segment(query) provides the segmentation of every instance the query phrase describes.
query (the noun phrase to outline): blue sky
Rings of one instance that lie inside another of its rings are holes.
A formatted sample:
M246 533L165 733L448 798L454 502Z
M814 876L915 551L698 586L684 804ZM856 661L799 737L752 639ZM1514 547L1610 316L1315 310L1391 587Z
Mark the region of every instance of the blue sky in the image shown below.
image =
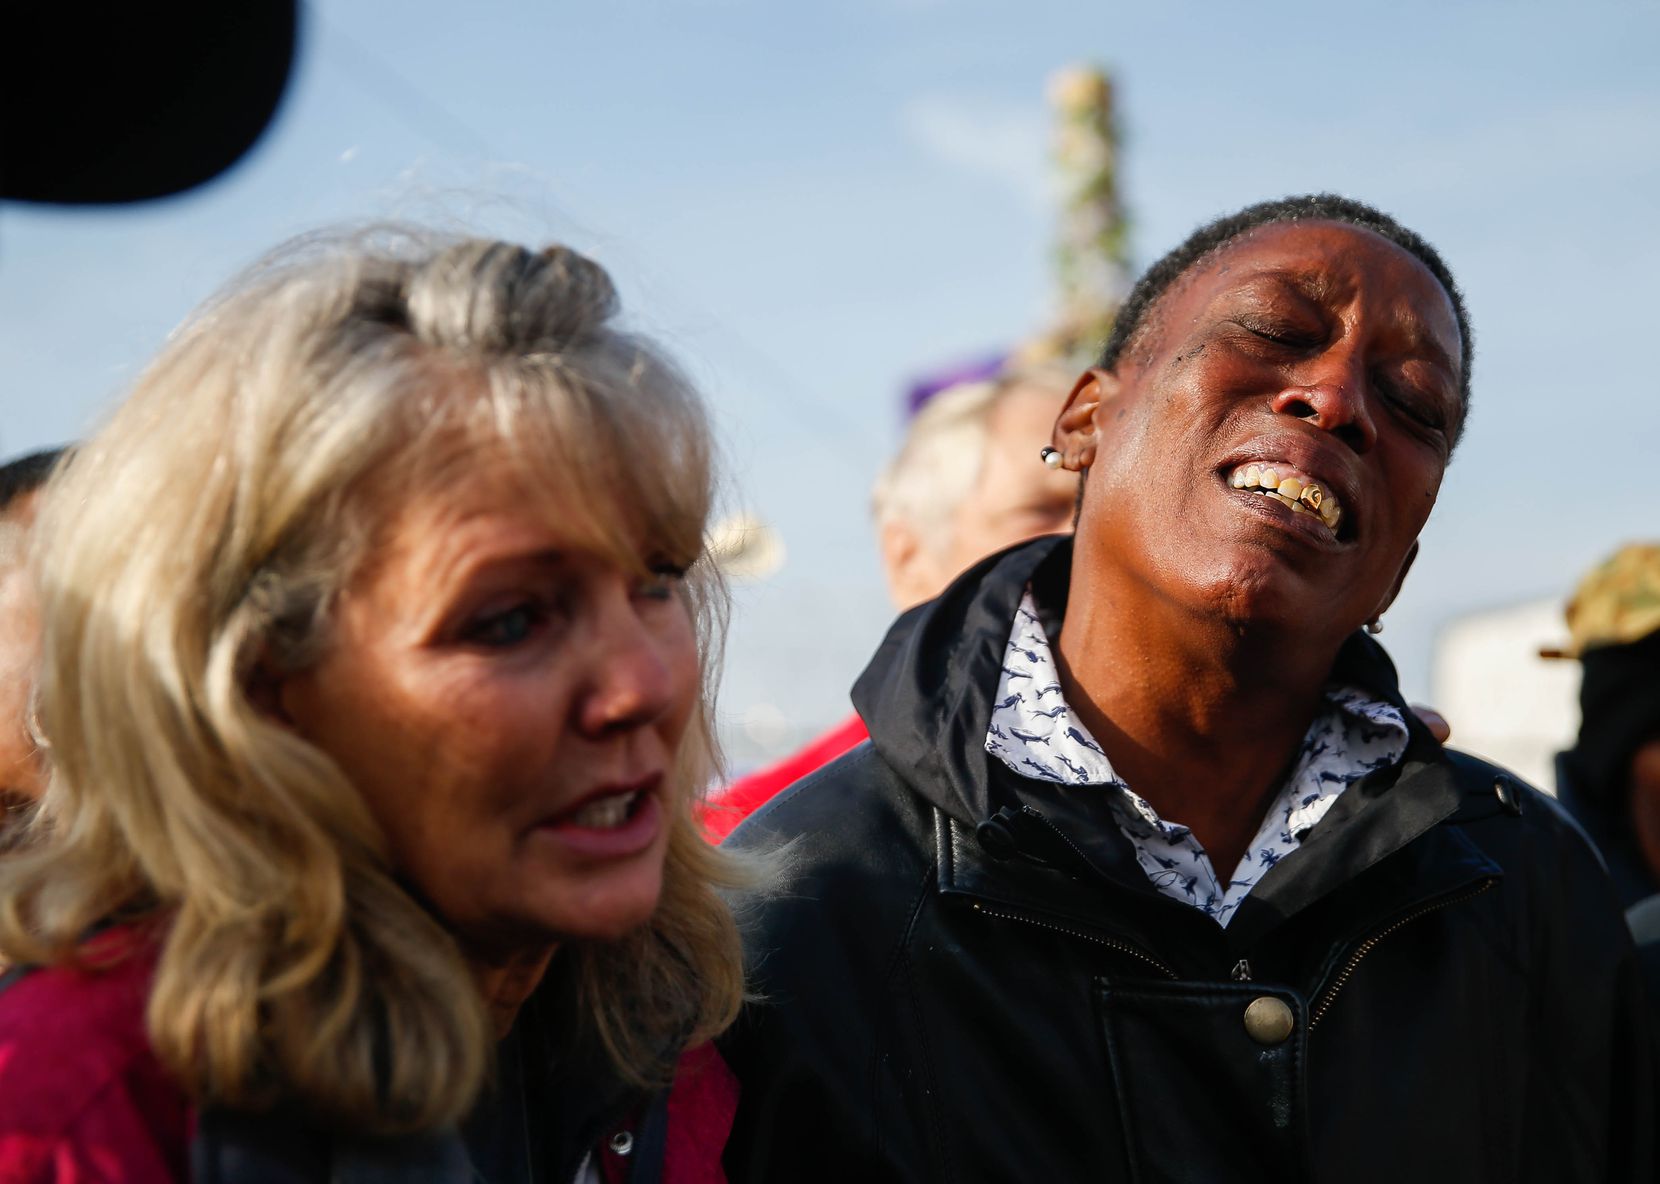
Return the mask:
M865 513L867 486L898 435L898 393L909 376L1019 339L1050 311L1047 75L1071 61L1103 62L1118 76L1134 251L1145 264L1206 218L1263 197L1332 188L1383 206L1438 244L1465 286L1477 332L1476 413L1387 634L1411 691L1424 691L1434 630L1453 613L1568 590L1577 572L1623 538L1660 536L1660 382L1649 362L1660 268L1660 4L1623 3L1155 4L885 0L782 4L745 0L610 0L603 4L334 0L308 8L297 75L272 132L233 174L189 196L112 213L0 207L0 450L9 453L83 434L185 313L241 264L291 234L340 219L409 216L533 240L565 240L596 255L618 278L631 320L677 353L710 396L723 437L729 506L755 509L780 529L791 558L775 578L739 589L724 702L740 762L750 751L742 724L780 741L831 721L888 619Z

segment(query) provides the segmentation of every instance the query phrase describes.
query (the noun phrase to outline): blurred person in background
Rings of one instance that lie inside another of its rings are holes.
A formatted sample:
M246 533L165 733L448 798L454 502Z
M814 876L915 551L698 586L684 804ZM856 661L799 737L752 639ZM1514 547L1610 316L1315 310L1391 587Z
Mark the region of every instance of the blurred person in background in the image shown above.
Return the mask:
M743 992L738 932L716 890L748 881L741 859L703 842L692 811L713 759L704 659L724 612L719 585L701 551L712 482L706 414L694 390L655 348L615 327L616 297L605 271L576 252L390 231L304 241L252 270L177 331L130 396L55 479L42 511L40 725L53 750L49 788L0 865L0 956L17 963L0 990L0 1179L16 1181L338 1180L491 1182L716 1181L734 1085L706 1041L733 1017ZM666 1097L679 1063L675 1117Z
M1652 996L1660 1004L1660 544L1633 544L1622 547L1584 577L1564 610L1572 641L1566 649L1546 651L1546 657L1575 657L1582 665L1580 728L1574 746L1557 757L1557 795L1600 848L1620 895L1644 964Z
M1077 382L1044 453L1083 478L1074 534L1031 542L974 565L937 598L901 616L853 690L872 740L780 795L734 832L729 847L789 853L785 879L756 911L757 997L721 1045L744 1090L725 1161L733 1180L1652 1181L1655 1097L1645 1012L1630 939L1595 853L1552 801L1485 762L1445 749L1401 700L1392 662L1371 637L1406 576L1468 414L1472 341L1463 300L1443 260L1423 239L1372 207L1330 194L1266 202L1202 227L1147 271L1129 295L1097 368Z
M1076 475L1029 462L1048 439L1052 424L1072 384L1073 375L1059 368L1031 366L1013 369L988 381L962 383L934 394L912 419L900 448L877 480L871 499L884 575L892 603L901 611L933 598L963 569L987 555L1036 536L1070 530L1078 489ZM711 796L703 821L711 841L720 841L753 811L781 790L869 738L862 720L855 713L790 756L737 780Z
M40 795L45 769L32 726L31 696L39 647L39 611L27 560L40 492L64 453L60 448L30 453L0 466L0 832L5 831L7 820Z
M895 609L903 611L937 596L960 573L983 557L1040 535L1065 532L1071 528L1078 490L1076 475L1029 463L1035 449L1043 447L1076 376L1063 368L1034 366L1013 369L992 380L949 388L930 399L914 417L898 452L879 476L871 498L884 577Z

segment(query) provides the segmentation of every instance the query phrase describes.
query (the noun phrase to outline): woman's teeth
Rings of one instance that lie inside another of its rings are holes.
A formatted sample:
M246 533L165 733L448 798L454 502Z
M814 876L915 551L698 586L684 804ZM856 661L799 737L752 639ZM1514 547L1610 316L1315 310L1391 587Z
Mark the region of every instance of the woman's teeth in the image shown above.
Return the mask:
M1318 518L1335 534L1342 519L1342 508L1337 497L1306 477L1287 473L1283 475L1272 465L1248 464L1235 469L1229 482L1233 488L1261 494L1278 501L1296 512L1310 514Z
M588 829L614 829L627 821L643 791L638 790L608 796L591 801L569 816L567 825Z

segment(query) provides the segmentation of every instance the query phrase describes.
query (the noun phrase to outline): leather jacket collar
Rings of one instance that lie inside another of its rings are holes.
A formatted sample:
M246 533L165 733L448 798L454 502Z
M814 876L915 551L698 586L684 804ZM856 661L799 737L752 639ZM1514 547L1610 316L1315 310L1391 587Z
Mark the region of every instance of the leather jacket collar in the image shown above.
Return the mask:
M900 617L856 686L853 697L883 758L936 810L936 844L941 889L1005 907L1032 909L1131 945L1153 945L1136 931L1146 927L1187 930L1204 946L1244 952L1323 899L1364 877L1370 888L1364 922L1373 925L1499 876L1501 870L1451 823L1503 809L1501 797L1462 789L1449 755L1422 727L1401 699L1394 667L1377 642L1359 632L1341 649L1333 675L1403 709L1412 732L1405 760L1349 788L1298 851L1265 874L1225 931L1196 911L1154 893L1124 844L1087 856L1047 811L1030 804L1055 791L1012 773L985 753L984 738L1010 624L1027 583L1035 583L1057 629L1064 609L1072 540L1049 537L1005 552L970 569L939 598ZM1002 780L1019 781L1021 793L999 792ZM1410 861L1389 859L1412 846Z

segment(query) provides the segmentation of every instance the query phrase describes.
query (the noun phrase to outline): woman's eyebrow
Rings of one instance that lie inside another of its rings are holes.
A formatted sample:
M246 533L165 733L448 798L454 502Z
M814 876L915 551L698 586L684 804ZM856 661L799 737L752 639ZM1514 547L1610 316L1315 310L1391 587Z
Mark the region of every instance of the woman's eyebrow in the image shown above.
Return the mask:
M1329 303L1334 293L1334 283L1322 272L1294 271L1276 267L1267 267L1260 271L1243 276L1240 287L1247 295L1260 295L1260 286L1269 285L1301 300L1322 305Z
M480 554L460 557L456 567L464 576L470 577L488 573L501 568L516 567L526 567L554 569L565 565L569 559L568 553L556 548L547 547L534 550L525 550L509 548L493 551L487 550Z
M461 590L474 580L487 577L502 568L529 567L552 570L568 561L568 554L558 548L542 546L496 546L487 541L451 539L450 545L429 556L424 567L429 586L446 590L446 594Z
M1446 349L1417 314L1415 309L1405 309L1395 317L1396 327L1403 333L1411 350L1424 356L1426 360L1442 369L1456 381L1460 372L1460 360Z
M1339 281L1324 271L1295 271L1271 267L1247 277L1247 285L1264 279L1298 297L1325 306L1341 296ZM1426 356L1428 361L1440 367L1456 380L1459 374L1460 360L1439 342L1413 308L1399 313L1393 318L1395 326L1407 337L1411 349Z
M429 604L424 605L416 618L418 632L425 636L439 630L450 617L460 602L477 590L477 582L493 580L501 572L532 569L540 576L555 573L569 561L568 553L552 548L528 551L508 549L474 554L463 553L452 555L430 566L428 570L437 595Z

